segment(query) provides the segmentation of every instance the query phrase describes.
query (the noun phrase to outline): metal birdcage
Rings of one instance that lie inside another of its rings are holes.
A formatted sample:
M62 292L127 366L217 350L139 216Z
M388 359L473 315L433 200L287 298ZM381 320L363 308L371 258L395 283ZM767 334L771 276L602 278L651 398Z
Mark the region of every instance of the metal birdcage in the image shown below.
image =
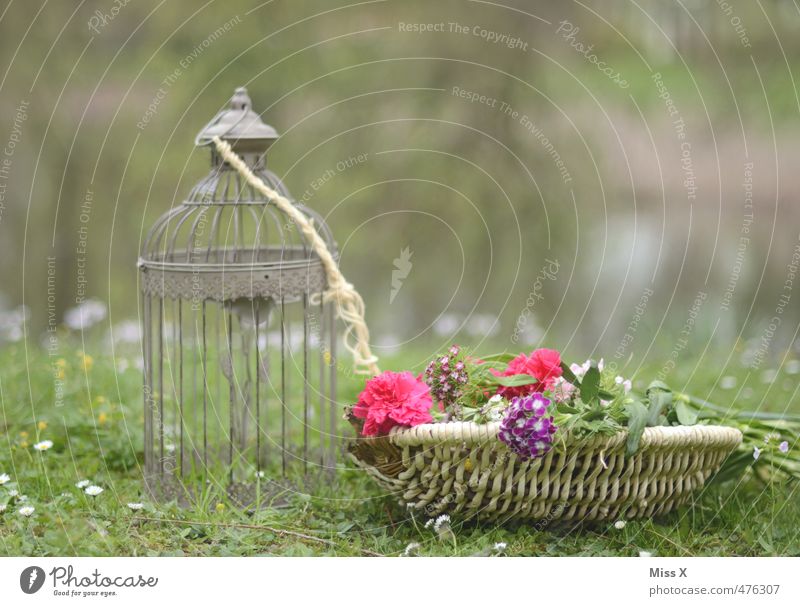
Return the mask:
M333 305L321 301L327 278L319 259L293 223L270 201L243 180L211 147L211 171L193 187L187 199L158 219L146 238L139 261L143 312L145 481L155 498L191 501L212 488L223 489L244 505L275 488L335 463L337 426L335 355L336 337ZM254 112L246 89L238 88L229 103L198 135L194 144L205 147L215 135L225 141L267 185L285 197L290 197L282 182L265 166L266 151L279 135ZM322 217L304 205L294 204L310 220L335 257L337 247Z

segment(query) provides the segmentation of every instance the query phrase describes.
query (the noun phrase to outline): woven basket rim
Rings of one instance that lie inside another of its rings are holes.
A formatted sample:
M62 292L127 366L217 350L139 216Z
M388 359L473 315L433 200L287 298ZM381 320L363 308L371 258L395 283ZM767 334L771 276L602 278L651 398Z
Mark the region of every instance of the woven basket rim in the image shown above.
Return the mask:
M499 422L481 424L463 421L423 424L408 428L394 428L388 436L373 438L360 438L368 442L374 440L385 440L398 447L411 446L433 446L449 444L456 444L469 447L498 440ZM640 442L640 451L656 447L661 448L680 449L688 447L708 447L721 448L738 446L742 440L742 432L734 427L710 425L697 425L693 426L663 426L646 428ZM612 435L597 435L587 438L574 439L570 436L566 436L566 445L579 443L582 448L600 448L608 450L621 446L627 440L627 431L623 430Z

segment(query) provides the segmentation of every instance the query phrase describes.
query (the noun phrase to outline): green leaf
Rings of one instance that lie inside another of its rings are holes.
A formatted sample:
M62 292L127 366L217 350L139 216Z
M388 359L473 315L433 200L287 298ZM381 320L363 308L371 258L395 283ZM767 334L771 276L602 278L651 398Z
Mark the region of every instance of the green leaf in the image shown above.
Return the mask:
M585 374L580 385L580 397L586 404L590 404L598 398L601 377L600 372L594 360Z
M562 375L566 381L576 386L580 386L580 383L575 375L567 364L562 361L560 365L562 371Z
M733 480L738 480L749 466L754 463L753 457L751 452L733 452L724 462L719 470L708 480L707 485L718 484Z
M569 405L565 403L557 403L556 408L558 412L570 414L577 414L580 412L578 408Z
M668 385L662 381L654 380L648 386L646 390L648 394L653 390L668 392L672 391Z
M485 362L502 362L506 363L517 357L513 354L507 353L499 353L486 356L482 356L481 359Z
M672 392L667 389L665 392L660 386L654 386L652 382L647 391L647 395L649 400L649 409L647 421L647 426L655 426L660 424L660 417L666 408L672 404L673 396Z
M681 400L676 402L674 406L678 421L682 425L690 426L696 424L698 419L698 414L683 401Z
M536 378L530 375L524 374L518 374L505 377L495 377L494 381L500 385L511 387L522 386L531 384L537 382Z
M626 446L626 455L631 456L638 450L640 441L647 423L648 413L647 407L641 402L637 400L633 400L627 404L625 408L628 418L628 434Z

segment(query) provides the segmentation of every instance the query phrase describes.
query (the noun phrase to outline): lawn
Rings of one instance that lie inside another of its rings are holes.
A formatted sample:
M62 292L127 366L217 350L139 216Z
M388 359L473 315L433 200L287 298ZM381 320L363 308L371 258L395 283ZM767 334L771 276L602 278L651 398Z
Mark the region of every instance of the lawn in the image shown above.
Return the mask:
M603 555L638 556L642 551L654 555L800 555L800 499L797 482L763 480L748 472L741 480L706 487L692 506L657 520L629 521L620 529L612 523L571 525L539 524L492 526L453 518L450 533L426 528L426 517L411 517L394 499L341 460L341 468L314 490L314 497L294 490L281 495L281 507L245 511L221 499L190 509L152 502L144 493L141 477L142 453L141 375L134 363L135 347L116 349L112 357L108 347L66 336L56 357L33 345L9 344L0 354L0 420L4 442L0 450L0 478L9 475L0 491L0 550L6 555L360 555L402 555L410 545L419 555ZM682 357L671 380L704 397L727 405L734 400L743 408L800 411L797 401L798 352L790 352L761 373L749 370L743 344L722 369L729 354ZM357 393L358 383L344 379L339 398L347 402ZM84 479L104 490L94 497L75 485ZM635 377L640 385L659 368L641 368ZM403 368L403 359L383 358L384 368ZM33 445L47 439L54 444L42 452ZM19 513L25 506L35 508L29 518ZM63 390L63 399L57 407L56 384ZM142 503L142 509L130 509L128 503Z

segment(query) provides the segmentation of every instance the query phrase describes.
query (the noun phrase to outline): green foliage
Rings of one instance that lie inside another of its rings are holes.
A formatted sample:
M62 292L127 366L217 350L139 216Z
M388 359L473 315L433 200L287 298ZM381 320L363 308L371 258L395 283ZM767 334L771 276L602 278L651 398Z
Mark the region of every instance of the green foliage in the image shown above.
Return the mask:
M621 532L608 523L573 525L538 523L479 524L453 517L446 540L425 526L426 516L399 508L394 497L384 493L365 474L341 467L328 481L314 488L314 497L292 492L281 507L244 511L213 490L194 508L152 502L143 490L140 467L142 454L141 377L133 367L119 373L109 357L97 351L92 369L84 374L77 353L65 354L66 387L72 395L59 408L53 404L50 363L47 354L31 348L26 364L18 348L10 347L0 353L3 405L0 413L7 446L0 449L0 473L10 473L11 481L0 488L0 503L8 506L0 516L0 552L4 555L47 556L60 555L174 556L231 555L402 555L409 543L419 543L418 555L497 555L496 543L506 543L505 554L515 556L552 555L592 555L637 556L641 550L657 555L800 555L796 530L800 523L800 502L797 498L798 483L776 471L792 462L777 451L777 440L764 444L764 434L790 439L792 424L772 419L750 419L741 423L749 449L731 457L712 485L700 494L693 506L655 520L629 521ZM618 424L626 421L625 405L636 400L619 395L606 408ZM37 510L30 518L21 517L10 489L19 490ZM382 361L386 367L407 368L422 356L409 350L399 357ZM340 401L353 401L361 381L342 376ZM86 478L106 489L100 496L90 497L74 484ZM683 402L707 423L709 411L675 392L674 402ZM55 447L41 454L32 449L33 442L52 438ZM614 378L603 372L601 390L615 391ZM752 457L752 443L763 449L757 462ZM129 510L127 502L143 502L142 511ZM591 428L591 406L581 418ZM39 420L48 424L39 430Z
M630 456L638 450L640 440L648 421L648 409L638 400L633 399L625 405L625 409L628 419L628 435L626 445L626 454Z

